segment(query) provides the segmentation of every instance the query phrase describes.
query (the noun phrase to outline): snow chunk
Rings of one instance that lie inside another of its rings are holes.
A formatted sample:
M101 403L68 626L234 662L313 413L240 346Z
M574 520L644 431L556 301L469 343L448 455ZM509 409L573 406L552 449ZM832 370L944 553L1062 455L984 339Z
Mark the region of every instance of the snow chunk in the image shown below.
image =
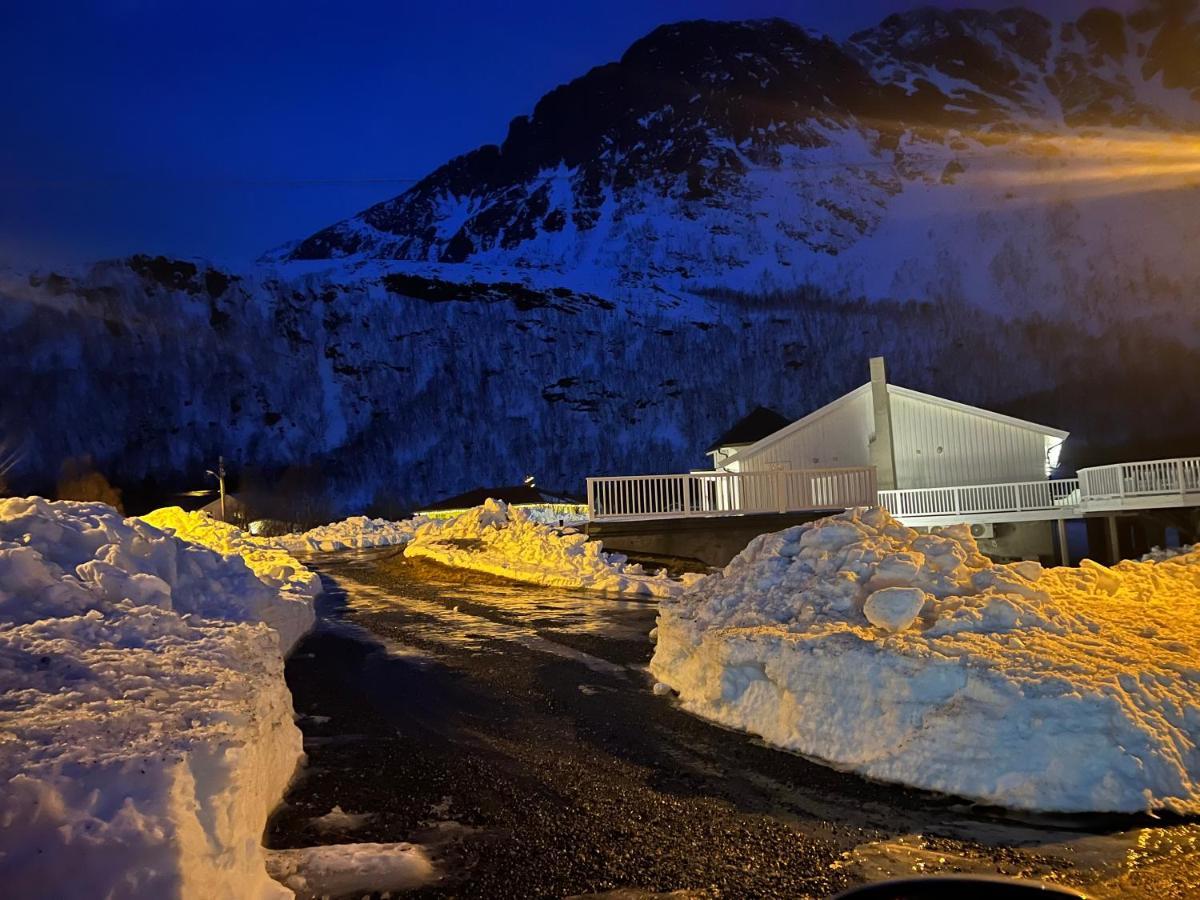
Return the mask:
M412 539L415 529L427 520L422 516L407 520L393 521L356 516L335 523L319 526L301 534L287 535L272 539L273 543L291 553L299 552L303 553L328 552L351 549L362 549L403 544Z
M1161 562L1194 553L1200 553L1200 544L1193 544L1180 547L1170 548L1166 548L1155 546L1147 553L1140 558L1143 561Z
M423 847L407 843L360 843L320 846L297 849L268 851L267 866L273 876L294 891L298 900L312 900L322 897L409 890L433 880L437 871Z
M335 832L340 831L351 831L363 827L371 818L371 814L353 813L346 813L340 806L336 805L329 812L322 816L314 818L310 821L318 830Z
M259 842L268 814L283 793L303 750L283 672L282 648L312 616L311 602L263 581L243 561L185 541L100 503L49 502L38 498L0 499L0 784L0 871L7 894L14 896L140 896L287 897L290 893L268 876Z
M909 627L916 619L926 601L926 594L918 588L888 587L873 592L866 600L863 611L866 618L873 625L891 632L901 631Z
M721 572L661 605L651 675L676 691L686 710L759 735L769 742L877 778L1016 808L1067 812L1165 810L1200 813L1200 669L1195 648L1200 642L1200 552L1160 561L1045 569L1034 563L995 565L984 557L962 525L919 535L876 508L854 510L757 538Z
M554 528L538 523L523 510L490 498L487 502L452 518L427 522L418 527L412 541L406 546L405 555L428 558L446 565L486 572L515 580L557 587L592 590L609 593L653 597L672 597L683 590L683 584L668 577L665 572L654 575L645 574L639 565L631 565L623 555L603 552L601 543L573 530L561 533Z

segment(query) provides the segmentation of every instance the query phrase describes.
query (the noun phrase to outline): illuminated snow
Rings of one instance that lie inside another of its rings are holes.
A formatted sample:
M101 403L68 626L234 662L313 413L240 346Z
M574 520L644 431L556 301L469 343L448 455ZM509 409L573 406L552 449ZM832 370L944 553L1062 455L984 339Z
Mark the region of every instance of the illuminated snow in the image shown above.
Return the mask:
M1160 562L1124 562L1110 568L1087 561L1079 568L1042 569L1036 562L994 565L980 554L965 525L923 535L892 520L884 510L856 510L757 538L727 568L661 608L651 673L677 692L685 709L761 736L769 742L865 775L1015 808L1066 811L1168 810L1200 813L1200 552ZM905 625L904 606L923 596L917 618Z
M186 512L178 507L165 507L139 518L184 540L199 544L226 556L240 558L262 582L279 590L282 596L296 601L284 608L291 614L286 622L277 617L274 626L280 633L285 652L289 651L299 637L311 627L313 620L311 601L321 592L320 580L316 573L307 569L286 552L277 548L271 540L256 537L233 526L215 519L203 512Z
M291 893L268 876L259 842L268 814L284 791L303 750L283 672L283 650L312 622L312 602L298 564L271 566L252 553L250 570L240 556L222 555L99 504L0 498L0 783L0 876L6 896L45 896L49 884L57 898L202 896L287 897ZM205 525L201 536L230 551L237 539Z
M405 550L406 556L423 557L448 565L485 572L515 580L555 587L584 589L619 594L661 597L671 596L682 590L683 585L662 573L655 575L646 574L639 565L628 563L623 555L603 552L601 543L571 529L560 531L539 523L523 510L496 500L490 501L450 519L430 521L420 526Z

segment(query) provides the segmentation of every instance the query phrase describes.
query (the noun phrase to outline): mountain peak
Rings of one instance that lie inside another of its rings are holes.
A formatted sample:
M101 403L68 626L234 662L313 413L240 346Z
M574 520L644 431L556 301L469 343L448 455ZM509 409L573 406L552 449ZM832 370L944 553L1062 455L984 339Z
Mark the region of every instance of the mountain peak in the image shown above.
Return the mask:
M817 279L827 287L865 296L994 295L994 274L979 273L947 246L948 261L932 258L940 242L960 240L967 220L987 252L1006 260L1043 249L1047 240L1083 240L1064 226L1113 214L1096 199L1129 182L1109 163L1132 138L1187 133L1200 123L1200 28L1191 2L1157 4L1129 17L1099 8L1060 23L1019 7L996 12L924 8L896 14L840 43L780 19L733 22L694 20L661 26L630 46L618 61L595 68L543 96L529 115L514 118L503 141L453 159L404 193L298 242L287 258L378 257L423 265L472 264L531 273L545 271L584 290L678 292L716 284L748 290L787 288ZM925 224L926 245L914 244L912 225L936 209L943 217ZM1076 275L1062 273L1037 289L1058 295ZM1010 218L1018 231L1005 250L997 217ZM1095 174L1056 179L1055 167ZM944 280L950 266L963 270L962 284ZM1095 155L1104 153L1113 175L1097 170ZM1121 233L1129 218L1120 216L1107 233Z

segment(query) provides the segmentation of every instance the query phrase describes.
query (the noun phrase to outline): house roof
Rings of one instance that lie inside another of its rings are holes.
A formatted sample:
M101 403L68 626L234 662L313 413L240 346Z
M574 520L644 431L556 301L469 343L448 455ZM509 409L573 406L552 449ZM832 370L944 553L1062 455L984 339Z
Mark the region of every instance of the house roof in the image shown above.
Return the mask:
M992 411L895 385L888 384L889 394L920 400L947 408L980 416L991 420L1037 432L1063 441L1070 435L1067 431Z
M898 396L922 401L1017 427L1024 428L1063 441L1069 436L1069 432L951 400L888 383L887 388L890 396ZM743 448L736 454L722 462L722 467L738 459L754 455L769 446L783 439L871 390L872 385L868 382L803 417Z
M775 411L765 407L758 406L737 422L718 438L704 453L711 453L723 447L747 445L753 444L791 424L788 419Z
M489 487L480 487L442 500L434 504L422 507L421 512L433 512L451 510L466 509L480 505L489 499L500 500L510 504L576 504L582 501L558 492L553 492L534 486L520 484L511 486Z

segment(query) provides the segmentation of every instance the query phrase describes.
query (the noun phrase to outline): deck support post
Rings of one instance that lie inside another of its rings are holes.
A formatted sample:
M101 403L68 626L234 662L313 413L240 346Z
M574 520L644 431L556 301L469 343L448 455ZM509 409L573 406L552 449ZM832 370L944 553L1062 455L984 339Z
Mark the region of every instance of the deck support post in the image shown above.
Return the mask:
M1114 564L1121 560L1119 533L1117 525L1117 518L1114 514L1106 517L1107 521L1107 528L1110 557L1110 563Z
M1062 566L1070 566L1070 555L1067 537L1066 520L1060 517L1056 522L1057 533L1059 549L1059 561Z

